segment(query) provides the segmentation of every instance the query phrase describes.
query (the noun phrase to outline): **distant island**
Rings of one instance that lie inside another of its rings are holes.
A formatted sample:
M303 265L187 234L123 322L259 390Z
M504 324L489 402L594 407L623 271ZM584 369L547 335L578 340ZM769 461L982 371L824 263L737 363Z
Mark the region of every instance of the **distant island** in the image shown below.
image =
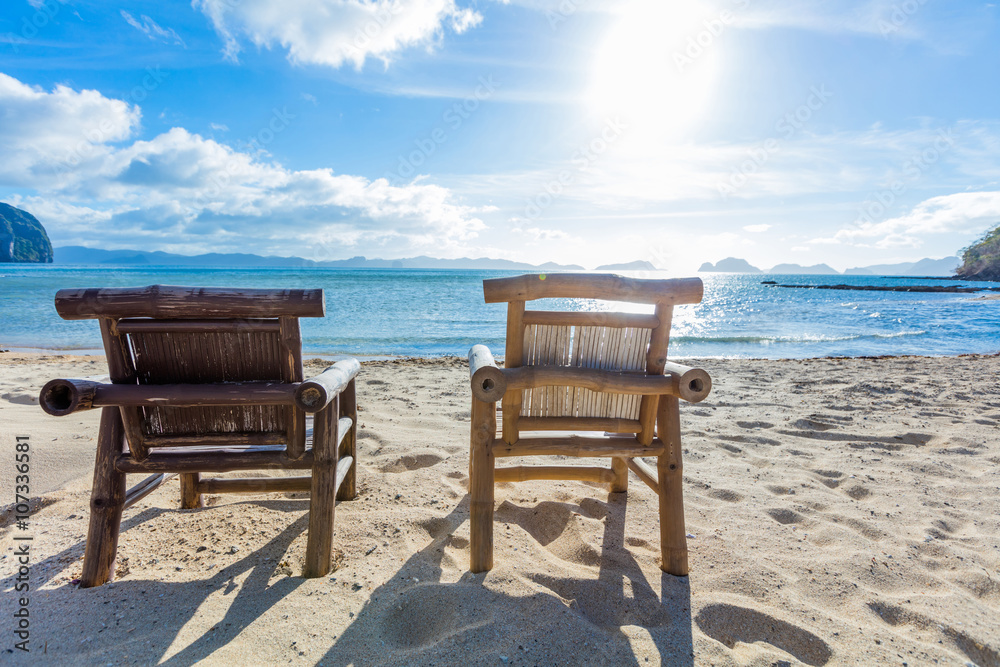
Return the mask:
M53 259L53 249L46 231L40 222L30 213L5 203L0 203L0 262L51 263Z
M625 263L609 264L596 267L595 270L604 271L613 271L617 270L632 271L655 271L660 270L651 263L647 261L638 260L636 261Z
M797 275L872 275L895 276L934 276L951 277L961 262L958 257L947 257L939 259L926 258L918 261L850 268L841 273L826 264L820 264L809 266L787 263L779 264L766 271L753 266L743 259L730 257L713 264L707 261L699 268L699 272L763 273Z
M55 263L79 265L134 265L274 267L360 268L383 269L449 269L565 271L584 270L582 266L573 264L567 265L550 262L538 265L501 259L481 258L441 259L424 256L396 259L371 259L361 256L343 260L317 261L296 257L263 256L241 253L213 253L191 256L155 251L123 250L107 250L73 246L64 246L55 248Z
M1000 281L1000 224L985 234L980 240L963 251L962 264L956 271L956 276L969 280Z

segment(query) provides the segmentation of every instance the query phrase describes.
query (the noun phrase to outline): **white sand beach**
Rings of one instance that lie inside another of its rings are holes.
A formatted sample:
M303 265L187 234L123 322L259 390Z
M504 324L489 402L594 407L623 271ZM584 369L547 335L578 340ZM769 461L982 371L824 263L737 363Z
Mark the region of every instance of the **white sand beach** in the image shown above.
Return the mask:
M712 360L701 363L714 377L714 391L703 404L681 406L691 575L681 579L660 573L655 496L633 476L626 495L584 482L530 482L500 485L496 491L495 568L485 575L469 573L467 478L470 395L466 363L460 359L365 362L359 379L359 498L337 505L335 546L339 568L327 578L301 579L308 500L301 495L211 496L203 510L178 510L178 482L169 483L125 512L116 583L82 591L70 582L80 575L99 411L55 419L37 407L36 394L46 379L106 373L103 357L0 354L0 485L5 505L14 501L14 437L30 436L33 513L24 532L4 513L0 536L5 661L36 665L63 664L543 665L620 664L776 665L787 664L1000 665L1000 356L822 359L798 361ZM32 535L31 654L11 654L15 537ZM307 376L326 365L309 361Z

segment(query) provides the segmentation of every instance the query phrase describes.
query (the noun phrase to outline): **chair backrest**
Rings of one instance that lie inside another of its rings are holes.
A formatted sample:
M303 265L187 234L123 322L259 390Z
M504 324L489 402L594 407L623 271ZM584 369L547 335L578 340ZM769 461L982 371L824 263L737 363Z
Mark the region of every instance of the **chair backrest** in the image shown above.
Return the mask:
M510 368L524 366L555 365L652 374L664 373L673 305L701 302L703 283L697 278L656 280L634 279L608 274L537 274L483 281L486 303L508 302L508 311L505 367ZM650 440L654 426L650 397L615 394L568 386L548 386L507 392L503 399L503 439L509 443L515 442L521 430L553 430L573 425L574 430L603 430L642 433ZM654 312L650 314L615 312L576 312L525 310L525 302L547 298L592 299L609 301L654 304Z
M289 290L194 288L156 285L142 288L60 290L56 297L56 309L64 319L99 319L112 382L118 384L160 385L235 382L302 382L303 376L298 318L324 316L323 290ZM291 406L244 405L197 407L122 407L122 416L131 451L142 459L151 447L191 446L280 445L302 448L305 436L305 415Z

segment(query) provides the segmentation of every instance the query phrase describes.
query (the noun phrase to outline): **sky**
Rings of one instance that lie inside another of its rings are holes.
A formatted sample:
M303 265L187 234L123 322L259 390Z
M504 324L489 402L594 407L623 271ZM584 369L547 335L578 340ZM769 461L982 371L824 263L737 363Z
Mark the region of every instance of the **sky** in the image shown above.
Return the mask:
M1000 221L1000 25L997 4L959 0L840 0L785 2L766 0L281 0L224 0L101 2L82 0L4 0L0 19L0 200L31 211L45 226L54 244L182 252L243 252L330 260L354 257L488 257L585 265L644 260L676 274L693 273L701 263L736 255L763 269L784 262L844 268L955 255Z

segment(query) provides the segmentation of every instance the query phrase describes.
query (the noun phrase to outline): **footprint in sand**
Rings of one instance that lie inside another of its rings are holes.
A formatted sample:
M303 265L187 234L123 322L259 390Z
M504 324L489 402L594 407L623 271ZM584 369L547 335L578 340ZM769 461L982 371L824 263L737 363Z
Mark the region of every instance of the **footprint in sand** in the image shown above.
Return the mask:
M844 473L838 471L828 470L815 470L812 472L821 477L820 482L829 488L834 489L840 486L843 481Z
M807 418L797 420L790 425L793 427L801 430L812 431L825 431L836 428L838 425Z
M744 499L743 495L734 491L726 489L712 489L706 492L705 494L712 498L728 502L738 502Z
M762 421L737 421L736 424L738 427L746 429L769 429L774 427L774 425L770 423Z
M391 473L401 473L420 469L432 466L443 461L446 457L436 453L423 453L421 454L405 455L390 463L384 464L378 469L382 472Z
M738 455L743 453L743 450L738 447L724 443L720 443L718 446L723 449L731 453L731 454Z
M872 492L862 484L856 484L848 488L843 491L850 497L855 500L861 500L870 496Z
M784 508L775 508L767 511L767 514L773 519L779 523L786 525L800 523L806 519L800 514L792 510Z
M965 633L921 614L899 606L880 601L875 601L868 604L869 608L878 615L881 620L893 627L909 626L917 630L922 634L930 633L939 637L939 642L952 645L979 667L1000 667L1000 653L985 644L974 639Z
M407 589L401 594L398 602L385 613L378 625L377 635L385 643L398 648L412 649L429 647L458 634L490 623L494 620L488 608L477 605L463 604L461 587L439 584L420 584Z
M596 533L596 529L600 524L600 520L586 516L586 512L580 507L558 502L544 501L533 507L522 507L505 500L496 510L495 515L498 522L516 524L528 533L539 544L559 559L580 565L597 566L601 561L601 551L587 540L587 535Z
M782 443L775 439L759 436L749 436L737 435L735 436L718 436L722 439L743 444L761 444L773 446L778 446Z
M825 665L832 658L832 651L827 643L819 637L803 628L754 610L727 604L715 604L704 607L695 617L695 622L706 635L732 649L739 643L752 644L756 642L765 642L791 655L805 664L816 666Z

